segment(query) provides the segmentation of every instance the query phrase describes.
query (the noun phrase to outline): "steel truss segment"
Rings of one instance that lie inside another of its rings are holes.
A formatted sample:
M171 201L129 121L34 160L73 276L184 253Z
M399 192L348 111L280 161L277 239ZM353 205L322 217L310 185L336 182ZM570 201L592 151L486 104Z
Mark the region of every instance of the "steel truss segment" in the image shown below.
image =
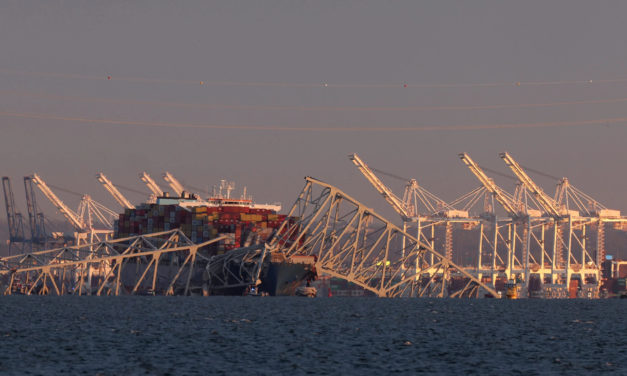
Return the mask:
M263 244L232 250L224 254L211 257L206 267L203 277L204 283L203 290L207 289L207 293L211 293L249 286L255 286L259 284L258 280L262 264L270 260L266 256L268 250L266 244Z
M307 176L305 186L290 211L290 217L279 228L267 246L282 253L288 258L301 255L315 256L317 272L346 280L362 287L381 297L420 297L427 296L450 297L481 297L482 293L498 297L498 293L425 243L407 233L355 199L333 186ZM401 245L405 237L405 248Z
M120 295L126 293L155 293L174 294L175 289L182 289L186 295L190 292L190 284L199 249L224 239L225 235L200 244L193 244L178 229L158 233L89 244L35 252L30 254L0 258L0 265L8 265L0 270L0 289L5 295L17 292L29 294L88 294L92 293ZM129 287L128 275L135 276L141 273L141 277L132 281ZM188 273L182 283L176 284L184 272ZM20 291L15 290L17 281L24 286ZM157 273L163 268L168 268L161 274ZM127 272L126 279L121 278Z

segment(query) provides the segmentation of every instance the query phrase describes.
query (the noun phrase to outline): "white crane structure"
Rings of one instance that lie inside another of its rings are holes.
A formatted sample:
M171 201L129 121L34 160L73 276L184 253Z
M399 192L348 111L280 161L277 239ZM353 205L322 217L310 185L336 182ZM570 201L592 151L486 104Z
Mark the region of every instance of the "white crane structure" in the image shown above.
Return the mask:
M598 265L605 260L605 224L609 223L613 224L614 228L622 230L625 221L621 216L620 210L609 209L590 196L571 184L567 178L562 178L556 188L554 200L559 207L565 208L566 211L570 212L574 209L592 222L591 227L595 234L596 250L596 256L595 263Z
M98 180L103 186L111 195L122 208L127 209L135 209L135 206L130 203L119 191L107 177L102 173L98 173L96 176Z
M65 205L65 203L58 198L41 178L40 178L36 173L32 175L32 181L55 207L66 219L74 228L75 230L80 231L84 230L84 226L78 215Z
M578 211L569 211L559 207L554 200L543 191L526 173L508 152L503 152L498 155L516 176L537 201L543 211L543 215L553 219L553 231L552 252L550 258L550 280L552 285L557 284L562 284L568 287L571 277L570 262L572 246L573 230L572 221L573 217L579 217ZM565 219L568 224L568 238L565 242L562 235L562 224ZM566 268L566 276L562 280L558 280L558 273L561 268ZM568 254L566 262L567 266L564 263L562 250L565 244ZM539 275L544 276L546 270L543 264ZM527 274L526 280L529 278Z
M43 179L35 173L31 176L32 181L55 207L66 219L75 230L75 236L77 244L87 242L91 243L97 241L108 239L113 235L113 221L117 217L117 213L107 208L103 205L95 201L88 195L82 195L77 212L72 211L48 186ZM98 229L94 224L100 224Z
M552 226L552 247L551 254L547 259L551 265L542 264L533 272L538 272L542 281L547 282L545 287L559 295L566 296L571 291L584 288L589 291L591 286L595 286L598 294L598 287L601 276L600 271L604 256L604 223L608 221L617 223L625 221L619 217L621 212L607 209L590 197L570 185L568 179L564 178L559 182L554 199L548 196L525 172L509 153L504 152L499 154L501 158L531 194L543 210L543 214L547 219L547 226ZM596 244L590 245L588 241L592 237L596 238ZM529 282L529 270L526 270L526 281ZM582 203L587 200L587 206ZM541 235L544 236L544 227ZM593 231L589 231L590 226Z
M453 256L453 223L462 223L466 225L477 221L468 218L468 211L458 210L443 200L419 185L415 179L408 179L405 188L402 200L397 196L383 183L357 154L353 154L348 157L366 178L400 216L403 223L403 231L407 232L408 223L416 226L418 238L430 244L435 249L435 226L443 226L445 232L442 247L442 253L451 260Z
M170 173L166 171L163 175L163 179L166 181L176 194L177 196L182 197L183 192L185 192L185 189L181 183Z
M531 179L514 159L507 152L499 153L500 157L530 193L534 196L537 201L545 211L547 215L557 218L570 215L578 216L578 213L561 211L552 198L545 194L543 190Z
M569 213L581 213L586 216L592 217L596 216L606 218L620 218L621 214L620 210L609 209L590 196L571 184L568 179L563 177L557 185L555 194L554 201L558 207L563 208Z
M477 260L477 271L479 279L486 274L490 274L490 280L494 286L500 273L504 273L506 280L514 279L520 275L524 275L527 284L528 280L530 262L537 267L544 264L544 259L547 255L544 249L544 226L546 219L541 216L541 211L532 207L537 207L537 202L527 195L527 191L523 183L518 183L514 195L510 194L496 184L493 179L488 177L475 161L466 153L460 153L459 157L481 183L484 191L489 195L491 214L484 217L484 222L491 222L493 230L489 237L485 232L485 224L481 222L479 249ZM506 212L506 217L498 218L496 210L495 199ZM487 256L491 258L489 266L486 268L483 262L484 248L484 242L488 248ZM539 238L533 231L537 228L542 228L542 234ZM535 255L531 252L532 244L536 251Z
M470 157L467 153L460 153L459 156L462 161L478 179L483 186L485 190L489 193L492 200L496 200L511 217L519 217L521 214L514 204L514 197L494 183L493 179L489 178L477 164ZM495 215L495 206L493 203L491 206L493 215Z
M143 171L139 176L142 182L144 182L150 191L151 191L151 195L148 201L153 203L156 202L156 199L164 194L164 192L150 176L147 172Z
M400 199L386 186L380 180L365 163L361 160L357 154L353 154L348 157L358 168L360 171L366 178L402 218L404 222L414 221L418 215L415 210L411 212L405 203Z

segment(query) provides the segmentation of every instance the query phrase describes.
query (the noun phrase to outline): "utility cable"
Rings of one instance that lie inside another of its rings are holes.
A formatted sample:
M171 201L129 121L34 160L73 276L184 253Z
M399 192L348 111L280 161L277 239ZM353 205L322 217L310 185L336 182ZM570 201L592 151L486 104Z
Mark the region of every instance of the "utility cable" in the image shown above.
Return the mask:
M627 77L619 77L607 79L586 79L531 81L522 81L516 80L497 82L463 83L417 83L405 82L383 83L338 83L321 81L316 83L308 82L274 82L252 81L241 82L235 81L205 81L204 79L190 80L125 76L118 76L112 73L102 75L46 72L34 72L4 69L0 69L0 73L4 74L28 76L73 79L83 79L113 81L121 81L141 83L149 83L208 86L253 87L317 88L326 88L473 88L506 87L537 86L580 85L619 83L627 82Z
M176 123L106 119L99 119L84 117L73 117L36 113L21 113L5 111L0 111L0 116L18 118L24 118L97 124L173 128L217 129L230 130L265 131L290 131L323 132L405 132L428 131L462 131L508 129L520 129L601 125L608 127L612 124L622 124L627 123L627 117L571 121L528 123L463 124L453 125L428 125L422 126L386 127L378 126L374 127L358 126L339 126L335 127L329 126L314 127L308 126L304 127L292 126L268 125L210 124Z
M249 110L272 111L335 112L411 112L438 111L460 111L493 110L524 108L538 108L562 106L597 104L608 104L627 103L627 98L617 98L590 100L562 101L539 103L523 103L519 104L513 103L481 105L419 106L313 106L291 105L257 105L237 104L233 105L223 104L170 102L166 101L154 101L127 99L119 99L92 97L35 93L22 91L0 90L0 94L56 100L84 102L91 103L100 103L138 105L146 105L164 107L171 107L219 110Z

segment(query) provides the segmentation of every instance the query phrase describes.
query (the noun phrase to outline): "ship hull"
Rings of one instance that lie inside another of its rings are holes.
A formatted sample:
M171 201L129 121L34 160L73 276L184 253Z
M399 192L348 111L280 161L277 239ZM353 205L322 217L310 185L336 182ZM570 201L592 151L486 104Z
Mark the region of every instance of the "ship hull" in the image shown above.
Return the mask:
M312 271L312 266L305 264L297 264L286 262L272 262L264 264L260 277L261 283L258 287L259 292L272 296L294 296L296 289L308 280L315 279L315 275ZM253 284L241 283L243 284L214 288L208 288L203 276L205 265L198 265L193 268L189 286L188 293L196 295L226 295L237 296L246 295ZM147 278L138 285L135 294L146 294L165 295L168 291L172 279L179 271L179 266L160 265L157 272L157 280L153 287L152 278ZM137 283L137 278L146 272L146 265L141 264L134 267L126 267L121 277L123 293L131 294ZM170 294L177 295L184 295L190 267L184 267L179 277L174 283ZM98 284L98 277L94 277L93 282ZM230 270L234 273L239 273L239 270ZM152 275L152 269L147 272Z
M285 262L278 263L269 263L266 275L262 277L262 282L258 289L272 296L294 296L296 289L306 281L315 279L315 274L311 265L305 264L300 264Z

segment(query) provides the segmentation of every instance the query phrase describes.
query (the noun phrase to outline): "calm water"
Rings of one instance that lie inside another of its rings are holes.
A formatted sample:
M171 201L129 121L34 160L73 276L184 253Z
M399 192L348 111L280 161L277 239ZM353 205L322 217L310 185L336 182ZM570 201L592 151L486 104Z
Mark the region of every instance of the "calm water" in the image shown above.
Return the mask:
M627 374L627 329L624 320L627 300L579 301L507 300L396 300L369 298L296 298L210 297L35 297L13 296L0 298L0 374L85 374L89 375L152 374L378 374L400 373L449 374L587 374L592 373Z

